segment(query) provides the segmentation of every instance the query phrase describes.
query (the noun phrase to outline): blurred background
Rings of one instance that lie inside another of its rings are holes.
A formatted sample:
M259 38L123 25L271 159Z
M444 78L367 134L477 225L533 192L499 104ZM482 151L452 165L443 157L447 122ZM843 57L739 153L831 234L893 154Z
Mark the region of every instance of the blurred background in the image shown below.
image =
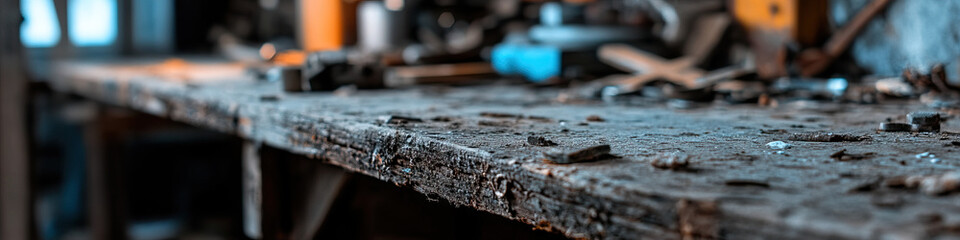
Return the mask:
M595 101L615 103L643 99L679 105L716 102L769 106L796 99L881 105L888 100L916 99L932 106L953 107L960 98L956 81L960 52L959 1L919 0L481 0L3 0L2 11L2 133L2 234L13 239L97 239L101 236L138 239L224 239L261 238L261 232L244 227L242 159L242 139L115 107L102 105L51 88L50 79L61 61L89 62L147 58L171 67L208 59L243 63L246 76L262 81L281 82L286 92L328 92L346 89L399 89L425 85L466 86L498 83L519 87L563 89L558 102ZM531 230L530 226L478 211L461 208L365 176L351 175L336 197L325 224L317 229L319 239L440 239L559 238L557 234ZM101 217L122 228L99 234L90 221ZM310 161L287 155L283 168L296 169ZM109 194L90 186L91 181L111 185ZM297 182L295 173L285 181Z

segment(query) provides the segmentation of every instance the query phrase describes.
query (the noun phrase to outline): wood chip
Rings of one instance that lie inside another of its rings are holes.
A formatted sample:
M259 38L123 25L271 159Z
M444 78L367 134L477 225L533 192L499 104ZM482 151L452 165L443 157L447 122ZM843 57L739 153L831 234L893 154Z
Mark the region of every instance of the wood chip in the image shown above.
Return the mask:
M494 118L522 118L522 115L506 113L488 112L484 112L480 113L480 116Z
M586 121L595 122L604 122L607 121L603 118L597 115L591 115L586 118Z
M392 124L403 124L411 122L423 122L423 120L419 118L400 116L394 115L390 115L388 116L384 116L380 119L383 123Z
M747 179L732 179L724 181L726 182L724 183L729 186L750 186L768 188L770 187L769 183L766 182L761 180Z
M543 153L543 156L547 162L558 164L567 164L574 163L597 160L609 154L611 150L610 145L603 144L605 145L600 145L586 148L571 152L567 152L559 149L552 149Z
M919 111L917 112L912 112L907 115L908 122L911 124L926 125L940 125L940 114L937 112L929 112Z
M861 136L857 136L846 134L822 133L798 133L791 136L789 140L797 141L818 142L851 142L862 141L870 138L869 137Z
M879 130L886 132L907 132L911 131L912 127L910 124L904 123L882 122L884 123L880 123Z
M864 159L870 156L874 155L874 153L858 154L851 154L846 152L846 148L836 152L830 155L830 158L834 159L838 161L848 161L859 160Z
M543 137L537 136L529 136L527 139L527 143L534 146L538 146L542 147L547 146L554 146L558 145L558 144Z

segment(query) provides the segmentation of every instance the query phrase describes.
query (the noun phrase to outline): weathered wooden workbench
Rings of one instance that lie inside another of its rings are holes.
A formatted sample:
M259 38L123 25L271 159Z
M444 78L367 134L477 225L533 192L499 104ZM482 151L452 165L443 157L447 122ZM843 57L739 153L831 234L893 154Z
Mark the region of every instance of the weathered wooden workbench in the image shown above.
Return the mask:
M556 101L561 89L534 89L516 84L453 88L433 87L399 90L342 91L334 93L282 93L280 84L243 77L243 65L215 64L176 70L127 62L121 65L74 63L58 65L55 89L226 133L286 150L419 191L429 197L485 211L578 238L637 238L670 239L689 237L799 239L844 239L956 237L960 234L960 194L933 196L915 190L884 187L882 181L898 175L931 174L957 170L960 165L960 148L951 143L960 139L960 121L947 121L941 134L884 133L874 130L885 118L901 119L910 111L929 110L915 103L889 103L878 105L851 105L803 101L767 108L748 105L711 104L691 109L674 109L654 101L638 101L628 104L605 104L597 102L561 103ZM608 143L615 157L599 161L561 165L544 163L541 153L549 148L527 144L528 136L542 137L559 144L556 148L573 150ZM687 170L658 169L650 164L656 154L681 151L693 157ZM808 142L788 140L793 133L829 133L867 137L858 142ZM840 161L829 156L842 148L865 159ZM785 141L794 147L778 151L765 145L772 141ZM938 161L916 155L925 152L933 154ZM593 114L604 121L586 121Z

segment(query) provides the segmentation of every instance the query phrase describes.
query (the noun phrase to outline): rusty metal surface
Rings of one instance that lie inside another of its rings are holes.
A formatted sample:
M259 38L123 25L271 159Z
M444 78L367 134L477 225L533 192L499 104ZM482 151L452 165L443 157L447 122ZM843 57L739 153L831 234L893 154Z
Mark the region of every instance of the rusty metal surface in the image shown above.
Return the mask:
M916 190L888 187L881 183L904 175L937 174L957 170L960 165L960 122L953 120L956 112L942 112L946 122L941 133L877 132L878 124L888 118L903 122L910 111L931 110L916 102L901 102L878 105L854 105L804 101L781 104L774 108L740 105L713 104L691 109L670 109L662 103L647 101L619 104L556 102L560 89L532 89L521 86L492 85L457 88L425 88L327 93L283 94L281 83L238 79L234 81L167 81L147 74L111 75L116 66L73 63L58 66L55 89L239 136L307 156L463 206L489 212L573 237L598 239L621 238L687 239L699 237L737 239L848 239L957 237L960 226L960 194L928 195ZM553 148L570 151L608 144L611 156L600 160L567 164L544 163L542 154ZM859 141L824 142L791 140L799 136L836 133ZM686 164L668 167L652 163L677 153L683 154ZM777 140L787 143L786 149L773 149L766 144ZM549 141L556 144L530 144L530 139Z

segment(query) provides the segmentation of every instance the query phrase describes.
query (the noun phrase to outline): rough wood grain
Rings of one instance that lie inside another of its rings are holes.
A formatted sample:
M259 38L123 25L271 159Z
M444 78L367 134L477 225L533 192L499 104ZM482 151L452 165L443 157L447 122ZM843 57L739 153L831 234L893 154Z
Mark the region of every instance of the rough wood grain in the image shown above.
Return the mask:
M901 119L910 111L927 110L912 102L878 105L852 105L806 102L785 103L776 108L717 104L686 110L674 110L651 100L611 105L596 103L557 103L558 90L496 85L459 88L425 88L338 93L282 93L280 84L236 77L231 80L177 79L159 77L129 63L122 65L87 63L60 64L58 71L57 89L235 135L319 160L421 192L430 197L496 214L576 238L609 239L631 238L674 239L710 238L739 239L845 239L958 237L960 226L960 195L931 196L912 190L878 187L880 181L898 175L935 173L958 170L960 155L952 144L959 134L878 133L875 128L887 118ZM609 143L614 159L562 165L544 163L540 153L550 148L527 144L528 136L541 137L559 144L553 147L572 150ZM860 142L808 142L788 140L793 134L828 132L868 137ZM654 156L678 151L691 156L687 169L664 169L651 166ZM853 161L836 161L829 156L842 149L851 154L869 154L869 158ZM778 140L793 144L792 149L772 150L765 143ZM937 163L914 156L925 151L943 160ZM960 123L948 121L943 131L960 131ZM604 118L604 122L587 122L592 114Z

